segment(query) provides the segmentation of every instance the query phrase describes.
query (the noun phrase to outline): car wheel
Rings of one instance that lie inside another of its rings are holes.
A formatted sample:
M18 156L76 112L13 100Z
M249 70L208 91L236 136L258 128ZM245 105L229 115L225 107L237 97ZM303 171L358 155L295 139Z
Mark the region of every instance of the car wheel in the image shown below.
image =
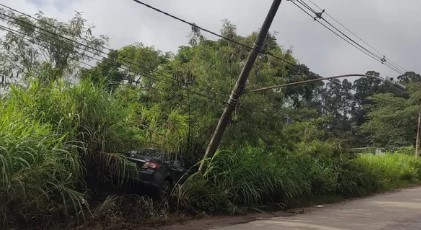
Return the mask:
M159 199L163 200L167 200L169 198L171 191L172 187L171 186L171 182L168 180L163 180L165 181L161 184L159 194Z

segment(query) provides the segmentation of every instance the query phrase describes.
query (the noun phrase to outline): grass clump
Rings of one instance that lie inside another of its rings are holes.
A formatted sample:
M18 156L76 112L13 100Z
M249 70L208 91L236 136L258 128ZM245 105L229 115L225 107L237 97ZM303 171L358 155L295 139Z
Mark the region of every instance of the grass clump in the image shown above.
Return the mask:
M203 210L215 213L222 212L234 213L241 212L242 208L261 206L282 206L295 205L301 202L305 203L312 200L316 200L321 197L351 197L365 195L410 184L420 183L421 160L404 154L368 155L359 156L345 153L335 145L331 143L314 142L297 148L298 152L286 154L277 154L264 151L260 148L247 148L236 151L220 151L213 158L209 160L208 167L204 175L197 174L193 175L181 186L176 191L179 206L185 208Z
M126 175L134 165L126 160L122 153L141 144L142 140L142 134L136 125L135 118L136 112L131 105L125 105L99 85L95 85L88 81L83 81L77 84L72 85L61 82L54 82L48 85L43 85L38 82L33 82L26 87L13 87L0 104L1 114L0 123L0 167L1 171L0 210L5 225L19 222L23 223L32 221L39 217L46 218L52 222L61 218L84 217L84 210L87 206L86 199L90 191L101 190L97 184L117 185L122 184Z
M383 155L378 155L364 154L358 157L355 161L355 163L360 165L368 170L375 178L378 182L381 189L387 190L396 188L410 184L416 184L420 183L421 179L421 159L416 158L412 155L405 154L399 153L387 153Z
M85 195L76 188L81 185L80 176L82 172L79 157L74 146L65 141L66 137L54 132L51 126L30 119L25 115L11 108L1 107L2 113L0 117L0 167L1 171L0 184L0 215L3 222L3 226L23 224L40 221L46 223L51 219L68 217L72 215L79 218L84 218L84 211L86 207Z

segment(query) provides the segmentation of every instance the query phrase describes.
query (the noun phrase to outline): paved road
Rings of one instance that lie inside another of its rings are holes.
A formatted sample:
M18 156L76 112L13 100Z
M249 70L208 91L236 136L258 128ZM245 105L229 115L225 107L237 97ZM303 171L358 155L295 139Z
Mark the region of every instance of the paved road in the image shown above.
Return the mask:
M164 227L163 229L171 230L175 229L226 230L280 230L300 229L307 230L337 230L341 229L352 230L370 230L374 229L393 230L421 230L421 187L417 187L373 196L365 198L351 200L333 204L296 210L296 214L280 213L273 215L256 215L236 217L216 217L188 222L188 223Z
M417 230L421 230L421 187L400 190L396 192L378 195L362 199L358 199L312 209L307 212L288 217L276 217L268 219L258 220L247 223L223 227L213 228L219 230L248 230L257 229L264 230L292 229L315 230L337 230L341 229L358 230L369 230L373 229L396 230L400 229Z

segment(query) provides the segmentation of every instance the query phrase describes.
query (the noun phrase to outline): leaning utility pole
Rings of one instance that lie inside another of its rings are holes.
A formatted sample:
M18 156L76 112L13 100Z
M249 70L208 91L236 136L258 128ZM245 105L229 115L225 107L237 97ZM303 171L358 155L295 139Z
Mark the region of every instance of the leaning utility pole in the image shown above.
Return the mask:
M232 113L235 109L242 94L246 86L247 81L250 72L257 57L263 46L269 30L278 9L282 1L283 0L274 0L264 22L256 40L253 48L249 53L247 61L234 87L223 113L220 118L217 126L215 130L205 153L203 160L200 165L199 172L203 174L206 166L204 161L208 158L212 157L218 148L220 144L222 137L231 117Z

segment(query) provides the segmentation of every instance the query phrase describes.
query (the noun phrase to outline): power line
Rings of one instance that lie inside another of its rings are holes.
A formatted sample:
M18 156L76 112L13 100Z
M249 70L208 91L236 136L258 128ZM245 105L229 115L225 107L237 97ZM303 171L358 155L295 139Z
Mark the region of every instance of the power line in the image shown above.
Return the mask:
M16 9L5 5L0 3L0 6L9 10L25 16L32 19L37 20L35 21L39 21L41 20L37 18L32 16L32 15L25 13ZM99 45L99 46L106 50L110 51L113 50L104 45L100 44ZM56 27L55 25L47 21L42 21L47 25L52 27ZM87 42L91 42L91 41L83 37L81 37L79 38Z
M314 20L319 22L320 24L324 24L317 19L321 19L331 27L332 28L330 28L325 25L322 25L325 27L335 34L336 35L364 53L379 62L385 65L394 71L400 74L403 74L403 71L387 62L386 64L384 57L382 57L374 53L357 42L344 33L333 25L322 16L322 15L325 11L323 10L322 12L318 13L312 8L302 0L297 0L300 4L305 6L306 8L310 8L311 10L310 11L315 13L316 17L311 16L308 12L306 12L310 17L314 18ZM303 7L299 7L300 9L304 11ZM297 7L299 6L293 2Z
M4 31L7 31L16 35L32 43L34 41L32 41L28 38L26 36L30 37L34 39L36 39L35 37L27 35L19 31L11 29L11 28L6 27L2 25L0 25L0 29ZM78 61L81 62L81 63L91 67L95 67L94 66L88 63L84 62L80 60ZM59 46L61 45L55 44L53 44ZM62 46L60 46L63 48L66 48ZM78 52L77 50L76 52ZM98 58L97 60L99 60Z
M223 36L204 28L180 18L158 9L142 2L134 0L136 2L143 5L156 11L164 14L178 20L191 26L202 30L216 36L229 41L236 44L249 49L252 49L252 47L229 38ZM87 45L61 35L51 31L45 29L32 24L27 24L47 33L60 37L70 42L73 42L79 45L87 48L86 52L90 52L91 50L96 51L103 54L108 55L108 53L106 53L101 50L96 49ZM294 66L299 66L296 64L267 52L260 51L260 53L266 54ZM39 21L40 20L29 15L17 10L6 6L0 3L0 5L5 7L13 11L21 14ZM149 78L159 81L160 80L155 77L148 76L141 73L142 77ZM208 98L210 98L209 96L204 94L198 93L193 91L192 93L198 95ZM12 17L8 15L2 14L5 16L17 20L17 18ZM250 110L254 110L253 109L240 105L242 107ZM104 57L96 53L92 53L99 56ZM12 23L17 23L9 20L8 21ZM103 46L101 46L106 49L111 50ZM55 26L51 24L49 25L55 27ZM128 61L122 60L126 63ZM102 61L97 59L95 60ZM91 58L93 57L87 56ZM211 98L214 99L216 98ZM225 103L227 102L222 102Z
M248 49L252 49L252 47L224 36L218 34L202 27L196 26L194 23L188 22L185 20L167 13L149 5L139 1L134 1L159 12L176 19L193 27L193 26L202 30L229 41ZM98 54L100 53L107 55L109 54L99 49L96 49L92 47L87 45L71 39L63 36L54 32L44 29L32 24L27 23L28 25L41 30L48 33L62 38L70 42L74 42L80 46L86 47L88 52L92 50L99 52L93 54L105 58L102 56ZM10 7L0 3L0 5L10 10L31 18L35 20L40 21L39 19L20 11ZM268 52L259 52L265 54L282 61L290 65L294 66L298 66L298 65L289 61L285 59L274 55ZM124 63L137 66L135 63L124 60L118 56L117 59L123 61ZM13 19L18 21L18 18L3 14L5 16ZM56 26L50 23L46 23L50 26L56 28ZM102 46L105 49L110 50L108 47ZM9 20L7 20L13 23L17 23ZM83 39L89 42L90 41L83 38ZM22 22L26 23L25 21ZM140 74L143 75L145 74Z
M36 39L35 37L31 36L19 31L6 27L0 25L0 29L10 32L32 43L33 41L30 40L26 37L32 37L30 38ZM214 101L226 104L226 102L216 97L212 98L208 95L194 91L189 91L194 94L208 99L209 102ZM161 81L163 80L153 76L142 74L141 78L142 77L143 77L157 81ZM90 55L80 53L80 51L76 50L74 51L80 54L86 56L89 58L93 59L97 61L103 61L93 56L88 56ZM95 67L94 66L88 63L87 63L80 60L78 61L82 63L91 67ZM250 110L254 110L243 105L239 105L239 106ZM53 44L57 46L58 46L62 48L67 48L62 45L58 43L59 44ZM10 20L4 19L12 23L17 23ZM50 33L50 37L53 35L58 35ZM166 82L169 83L174 83L174 81L170 82ZM50 31L44 29L45 32ZM68 39L72 42L74 40ZM168 78L163 78L166 79L170 79ZM164 75L160 75L162 76L164 77ZM173 80L175 79L171 79L169 80Z
M372 52L361 45L355 41L347 35L338 29L325 19L323 17L321 14L317 15L317 12L314 10L307 4L303 1L301 0L297 0L298 3L302 5L308 9L310 9L311 12L316 13L316 17L314 17L314 20L319 21L318 19L322 19L324 21L335 30L339 32L334 34L342 38L344 38L344 37L350 41L352 43L364 50L365 52L371 54L368 56L374 57L377 61L377 59L381 59L381 57ZM293 2L297 7L299 6ZM300 7L301 10L305 10L304 9ZM337 35L339 34L343 35L341 36ZM333 32L332 29L331 31Z
M190 26L195 29L199 29L208 33L215 36L248 49L248 50L252 50L254 48L253 47L230 38L217 33L191 22L188 21L179 17L164 11L157 8L148 4L138 0L131 0L133 1L148 8L165 15L174 19ZM297 66L298 65L284 58L275 55L270 52L265 51L261 49L259 53L264 54L265 54L274 58L282 61L288 64L293 66Z
M69 42L74 43L78 45L78 49L81 46L86 48L86 52L93 54L94 56L98 56L102 58L107 58L101 55L102 54L108 56L109 53L105 52L100 49L97 49L91 46L82 43L73 39L71 39L62 35L52 31L27 22L21 20L21 22L26 24L27 25L40 30L51 35L64 39ZM116 59L123 62L123 63L127 64L132 67L136 66L140 68L143 68L143 66L140 66L132 61L127 60L117 56ZM14 9L6 6L6 8L13 10L14 12L18 12L25 16L30 17L38 21L40 21L40 20L29 15ZM19 21L19 18L14 17L0 12L0 16L1 15L5 16L13 20ZM4 20L6 20L17 25L18 25L17 22L9 20L4 18ZM57 26L54 25L50 23L48 25L57 29ZM112 50L102 45L100 46L102 47L110 51ZM140 74L143 76L146 74L142 73ZM85 39L83 40L85 40L89 42L89 40ZM0 4L1 6L5 6L2 4ZM92 55L88 57L92 58Z
M366 45L368 46L376 52L381 56L387 56L383 53L381 52L363 39L359 36L357 35L353 32L346 26L331 15L327 12L324 12L327 16L333 20L357 38ZM402 67L392 60L393 59L388 58L387 60L392 64L393 64L401 70L405 72L409 72L404 68ZM310 0L307 0L316 7L321 10L324 10L319 6L314 2L315 1Z
M0 16L1 15L8 18L2 18L2 19L19 26L18 22L24 23L28 26L32 27L44 32L44 35L49 34L50 37L53 38L51 35L55 36L56 37L61 38L67 41L71 44L76 44L80 46L84 47L87 49L85 51L95 55L96 56L100 56L99 53L103 53L107 55L108 54L104 52L82 43L64 36L52 31L38 26L15 17L7 15L7 14L0 12ZM80 47L77 48L80 49Z
M379 62L380 62L394 71L400 74L402 74L403 71L389 63L384 61L383 58L368 49L357 42L353 39L337 28L323 17L322 15L323 11L320 13L318 13L312 8L307 4L301 0L297 0L298 4L293 0L289 1L292 3L301 10L320 24L340 38L346 42L359 50L368 56ZM315 13L315 17L311 15L308 11ZM325 24L321 21L318 19L322 19L327 25Z
M314 19L324 27L333 33L337 36L339 37L352 46L374 59L376 60L378 59L374 56L373 56L351 42L346 39L341 35L335 31L331 28L330 28L322 22L316 19ZM301 6L300 6L293 1L290 1L305 13L312 18L313 18L313 16Z
M377 54L373 52L367 48L363 46L357 42L349 36L340 30L331 23L324 18L321 14L322 13L316 13L317 17L320 18L337 31L344 36L349 40L369 53L377 58L377 60L384 64L395 71L402 74L403 71L400 69L389 63L386 63L387 59L386 61L384 54L382 58L382 56ZM303 2L303 0L298 1L301 2ZM323 10L322 12L324 13L325 11Z
M99 54L101 53L107 55L109 54L102 51L103 50L98 50L92 47L69 38L49 30L40 27L22 20L23 24L24 23L40 30L47 33L51 36L51 35L59 37L64 39L69 42L74 43L87 48L86 52L105 58L105 57ZM0 4L2 6L8 9L21 14L27 17L40 21L39 19L35 18L30 15L4 5L5 4ZM161 79L148 75L141 73L141 77L143 77L157 81L160 81ZM132 62L128 62L127 60L117 57L117 59L127 64L132 65L136 65ZM204 97L211 99L208 95L203 94L193 91L191 93ZM18 20L18 18L10 16L6 14L0 12L0 14L14 20ZM97 61L103 61L99 59L85 54L89 58L93 59ZM4 18L8 22L18 25L16 21L9 20ZM54 24L48 23L48 25L52 27L57 28ZM95 50L100 53L93 53L89 50ZM163 75L160 76L164 77L174 82L174 79L167 78ZM253 109L249 108L242 105L239 106L251 110ZM19 33L23 35L26 35L22 33L14 30L15 33ZM91 65L83 62L81 63L89 65L91 67L95 67ZM101 46L108 50L112 50L104 46ZM138 65L137 66L143 69L143 67ZM80 51L79 54L84 55ZM129 73L132 72L129 68ZM60 46L64 49L66 47ZM85 40L89 42L89 40ZM220 100L221 99L215 99ZM222 102L225 103L227 102Z
M109 54L100 50L98 50L92 47L69 38L54 32L27 22L23 21L22 22L31 27L39 29L39 30L43 32L38 32L41 34L46 35L52 38L57 37L64 39L72 44L74 43L76 44L87 48L86 52L94 55L95 56L90 56L77 51L78 53L91 59L93 59L97 61L101 61L103 60L99 59L95 57L98 56L102 58L106 58ZM12 24L19 25L17 22L18 18L13 17L0 12L0 15L6 16L7 17L11 19L2 18ZM118 57L115 57L120 61L121 61L126 64L129 64L129 68L136 64L134 64L123 59ZM149 78L152 79L157 80L159 79L149 76L148 76L143 73L140 73L141 77ZM100 53L95 53L91 50L95 50L99 52ZM16 31L15 31L25 36L26 34ZM142 66L136 65L137 67L143 68ZM76 49L79 49L81 47L76 46ZM63 46L57 45L63 48L67 48ZM107 55L107 56L102 56L101 54ZM129 69L129 72L133 72L130 69L130 68ZM52 26L56 28L54 25L50 25ZM91 67L95 67L93 66L91 65Z

